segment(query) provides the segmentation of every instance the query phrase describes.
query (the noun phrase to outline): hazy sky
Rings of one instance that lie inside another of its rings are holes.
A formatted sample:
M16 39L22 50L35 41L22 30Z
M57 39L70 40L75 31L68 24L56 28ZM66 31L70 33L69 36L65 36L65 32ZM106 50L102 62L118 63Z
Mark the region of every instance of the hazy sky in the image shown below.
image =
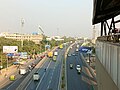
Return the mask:
M39 24L47 36L57 35L64 36L71 36L88 37L92 37L92 27L93 29L92 22L93 4L93 0L0 0L0 32L6 32L17 33L15 32L21 33L19 32L26 33L31 33L40 31L38 27L39 27ZM21 29L21 21L22 17L24 20L24 26L22 30Z

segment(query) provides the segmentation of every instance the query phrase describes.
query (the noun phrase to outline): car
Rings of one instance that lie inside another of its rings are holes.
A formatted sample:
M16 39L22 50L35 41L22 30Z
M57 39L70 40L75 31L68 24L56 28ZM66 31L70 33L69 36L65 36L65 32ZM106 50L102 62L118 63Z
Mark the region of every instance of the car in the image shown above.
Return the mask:
M73 64L70 64L70 69L73 69Z
M77 70L77 73L80 74L81 74L81 70Z
M40 76L37 72L33 74L33 80L36 81L40 80Z
M71 54L74 56L75 56L75 53Z
M19 70L19 74L24 75L28 72L27 71L25 68L20 68Z
M76 53L77 52L80 50L76 49Z
M68 54L68 57L72 56L70 55L72 54Z
M81 66L79 64L76 66L76 70L79 71L80 70L81 72Z

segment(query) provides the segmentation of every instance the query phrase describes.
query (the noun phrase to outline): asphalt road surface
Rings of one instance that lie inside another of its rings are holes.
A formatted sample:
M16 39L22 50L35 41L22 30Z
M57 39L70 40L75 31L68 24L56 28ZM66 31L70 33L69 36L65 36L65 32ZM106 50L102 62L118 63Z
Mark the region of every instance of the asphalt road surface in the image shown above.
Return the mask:
M80 53L75 51L76 46L74 46L71 50L70 48L69 54L72 56L68 56L66 62L66 72L67 76L66 74L67 78L67 90L94 90L93 87L92 83L94 82L94 79L86 65L83 61L81 57ZM81 66L82 70L81 74L78 74L76 69L76 65L78 65L79 64ZM72 62L73 66L73 69L70 69L70 65Z
M48 60L46 60L46 62L41 66L37 72L38 72L40 76L40 80L39 81L35 81L32 79L28 84L25 89L26 90L59 90L60 79L61 67L64 53L65 49L60 49L58 52L58 54L56 62L51 59L48 58ZM46 72L45 70L46 68Z

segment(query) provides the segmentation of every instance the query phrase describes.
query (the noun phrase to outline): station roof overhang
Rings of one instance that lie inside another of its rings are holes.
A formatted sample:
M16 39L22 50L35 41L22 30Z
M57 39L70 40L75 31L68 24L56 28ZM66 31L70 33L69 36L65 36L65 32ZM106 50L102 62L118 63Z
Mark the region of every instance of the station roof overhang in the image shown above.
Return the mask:
M93 16L92 23L93 25L101 22L112 18L120 14L120 0L94 0L93 3Z

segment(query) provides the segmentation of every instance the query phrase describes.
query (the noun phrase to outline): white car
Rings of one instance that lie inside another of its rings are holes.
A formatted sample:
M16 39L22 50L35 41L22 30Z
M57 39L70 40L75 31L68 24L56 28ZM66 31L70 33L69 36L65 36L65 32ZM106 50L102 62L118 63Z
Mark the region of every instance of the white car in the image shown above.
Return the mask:
M38 81L40 79L40 75L38 73L34 73L33 78L34 81Z
M68 54L68 56L71 56L71 54Z
M19 71L20 74L23 75L27 73L25 72L27 72L25 68L21 68Z
M78 72L80 70L81 72L81 67L82 66L78 65L77 64L76 69Z
M78 52L78 49L76 49L76 52Z
M75 56L74 52L72 55Z

